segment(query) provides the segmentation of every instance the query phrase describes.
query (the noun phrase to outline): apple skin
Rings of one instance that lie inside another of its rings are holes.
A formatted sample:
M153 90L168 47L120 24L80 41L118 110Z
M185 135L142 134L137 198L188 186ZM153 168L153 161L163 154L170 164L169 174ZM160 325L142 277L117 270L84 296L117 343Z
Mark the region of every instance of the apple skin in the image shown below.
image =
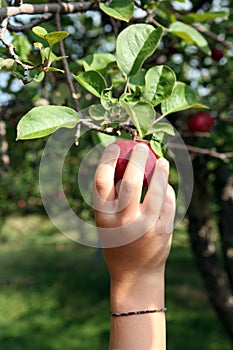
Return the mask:
M205 112L199 112L195 114L188 118L187 123L188 130L192 132L207 132L213 129L214 125L214 120L212 116L209 113Z
M118 182L118 181L122 180L128 161L130 157L131 152L134 147L134 146L139 143L137 141L129 140L120 140L115 142L120 148L120 153L117 161L114 180L115 186ZM141 142L147 145L149 149L149 153L146 164L143 182L143 188L147 188L150 180L158 157L151 148L149 144L146 142Z
M213 48L211 54L212 59L216 61L217 62L219 62L221 58L225 57L224 56L224 53L222 49L218 48Z

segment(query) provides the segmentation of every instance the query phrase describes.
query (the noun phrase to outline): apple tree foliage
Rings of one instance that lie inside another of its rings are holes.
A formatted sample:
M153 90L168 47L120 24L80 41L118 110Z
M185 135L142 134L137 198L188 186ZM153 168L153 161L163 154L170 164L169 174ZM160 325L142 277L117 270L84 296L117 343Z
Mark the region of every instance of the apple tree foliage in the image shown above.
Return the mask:
M157 154L162 155L162 141L166 134L173 134L173 126L180 132L191 154L195 176L194 195L187 215L191 245L212 303L233 343L233 248L232 221L233 199L232 195L233 105L232 92L233 72L233 6L231 0L151 1L116 0L100 2L93 1L75 2L31 1L20 6L8 6L9 2L0 0L0 102L1 106L0 125L0 141L1 173L3 190L0 195L2 213L7 214L23 207L25 211L32 211L41 205L37 185L31 189L30 183L35 183L40 157L47 137L61 128L80 128L88 126L90 130L82 140L73 140L80 145L73 147L70 162L70 172L66 175L70 186L67 191L74 192L76 178L72 173L72 169L96 141L106 134L149 141ZM211 114L215 122L214 130L206 133L190 133L187 129L187 117L203 109ZM214 218L218 227L218 239L213 238L211 222ZM89 220L90 211L80 202L78 207ZM82 110L88 110L88 122L79 114ZM76 194L69 201L77 203ZM224 263L217 257L220 253ZM166 123L164 117L171 123Z

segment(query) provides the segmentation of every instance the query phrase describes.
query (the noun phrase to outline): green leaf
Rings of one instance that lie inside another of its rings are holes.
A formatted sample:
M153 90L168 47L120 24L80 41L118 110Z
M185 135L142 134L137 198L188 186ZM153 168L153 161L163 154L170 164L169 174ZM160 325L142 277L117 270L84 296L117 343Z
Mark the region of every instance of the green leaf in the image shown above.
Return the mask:
M208 43L204 37L195 29L188 25L179 21L178 21L171 23L169 30L172 33L183 39L189 44L196 44L205 54L210 55L211 53Z
M96 145L102 146L104 148L116 141L118 140L118 137L116 136L106 134L99 132L92 132L92 139Z
M146 70L142 68L142 69L139 70L135 76L130 77L129 81L129 85L132 90L135 91L137 87L141 87L145 85L145 80Z
M35 26L37 27L32 28L32 31L38 36L48 41L50 45L51 46L67 37L70 34L66 31L57 31L48 33L46 29L40 26Z
M152 26L147 24L134 24L136 25L131 25L122 31L118 36L116 43L116 47L117 63L122 73L127 76L131 76L136 75L139 70L144 62L155 50L162 36L163 32L162 28L160 27L156 29Z
M196 96L193 90L188 86L184 83L180 82L176 82L172 93L170 97L161 103L161 108L163 116L173 113L178 111L185 110L192 108L208 108L208 107L198 103Z
M57 56L52 52L50 47L46 47L46 49L45 47L43 51L44 57L48 60L49 58L49 65L50 65L55 62L57 62L63 60L63 59L69 57L67 56Z
M100 97L103 90L105 90L107 87L106 82L104 78L99 72L95 71L90 71L86 72L83 72L76 76L75 77L76 80L88 91L94 95L98 97Z
M187 22L188 23L193 23L197 22L201 23L204 22L218 18L222 18L226 20L228 19L229 15L229 13L224 11L216 11L214 12L195 13L188 13L188 14L183 16L183 20Z
M44 49L45 51L43 44L39 42L35 42L34 45L35 48L40 50L40 51L42 62L43 65L45 61L45 56Z
M160 123L155 123L152 127L152 128L148 130L146 135L148 135L156 133L161 132L174 136L175 134L173 126L171 124L163 122L158 122Z
M69 33L65 31L58 31L54 32L51 32L44 35L44 39L45 39L49 42L50 46L52 46L60 41L64 39L68 36L69 36Z
M40 68L38 68L31 70L29 73L29 75L30 79L31 79L36 82L38 83L42 81L44 79L45 75L44 71Z
M37 27L32 28L32 31L38 36L44 39L44 37L47 33L47 30L44 28L40 26L35 26Z
M113 108L119 108L118 99L113 97L112 96L112 91L107 89L108 90L104 90L101 94L101 98L100 100L101 104L105 110L111 110Z
M17 140L24 139L22 140L29 139L40 138L51 134L60 128L73 128L79 121L79 116L77 112L73 109L68 107L60 106L40 106L32 109L25 115L22 117L17 126Z
M13 76L17 77L16 78L21 80L24 81L24 77L25 71L23 67L18 65L17 64L12 72Z
M49 67L45 70L47 71L51 71L56 72L65 73L65 71L54 67Z
M94 120L104 120L106 117L106 110L100 105L92 105L91 107L90 105L89 111L90 117Z
M89 55L82 59L83 60L78 60L83 64L85 71L93 70L97 71L105 69L109 64L116 61L116 59L114 55L107 53L95 53L90 55Z
M121 103L123 107L128 114L130 118L135 126L138 132L140 137L142 138L146 135L148 130L152 127L155 114L154 110L151 104L145 102L141 102L134 104L127 103L126 101L121 101Z
M161 142L156 140L152 138L152 140L150 140L150 146L154 152L154 153L160 157L163 157L164 156L163 153Z
M157 66L153 67L147 71L145 78L146 83L143 95L145 99L149 101L155 106L159 104L162 101L166 99L171 95L174 85L176 81L176 77L175 74L172 69L166 66L160 65L162 66Z
M17 54L22 61L27 61L28 58L31 52L31 46L27 38L22 34L19 35L15 34L14 35L14 39L12 42L13 45Z
M134 10L134 2L131 0L112 0L108 6L101 2L99 4L100 9L108 15L119 20L129 22L130 18L133 16Z
M0 70L5 71L13 71L15 69L16 65L15 60L10 58L6 58L8 59L2 59L0 62Z

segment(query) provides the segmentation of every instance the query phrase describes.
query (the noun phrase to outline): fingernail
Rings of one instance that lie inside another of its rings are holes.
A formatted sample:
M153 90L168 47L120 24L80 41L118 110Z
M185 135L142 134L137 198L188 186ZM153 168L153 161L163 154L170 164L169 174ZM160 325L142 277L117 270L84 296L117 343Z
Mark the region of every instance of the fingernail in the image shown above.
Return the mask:
M111 144L107 147L107 149L108 151L113 152L117 152L119 148L119 146L117 144L113 143Z
M158 163L160 167L166 169L167 170L169 166L169 162L164 158L159 158L157 161L157 165Z
M135 147L138 151L143 152L148 152L149 150L148 146L146 144L142 143L138 143Z

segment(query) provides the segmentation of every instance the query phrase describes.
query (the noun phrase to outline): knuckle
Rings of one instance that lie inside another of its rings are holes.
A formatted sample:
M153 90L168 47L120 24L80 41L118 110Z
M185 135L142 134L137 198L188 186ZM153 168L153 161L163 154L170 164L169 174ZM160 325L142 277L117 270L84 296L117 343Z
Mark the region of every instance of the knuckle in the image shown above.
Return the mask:
M106 184L106 182L102 176L98 175L96 175L95 180L95 184L96 188L98 191L104 189Z

